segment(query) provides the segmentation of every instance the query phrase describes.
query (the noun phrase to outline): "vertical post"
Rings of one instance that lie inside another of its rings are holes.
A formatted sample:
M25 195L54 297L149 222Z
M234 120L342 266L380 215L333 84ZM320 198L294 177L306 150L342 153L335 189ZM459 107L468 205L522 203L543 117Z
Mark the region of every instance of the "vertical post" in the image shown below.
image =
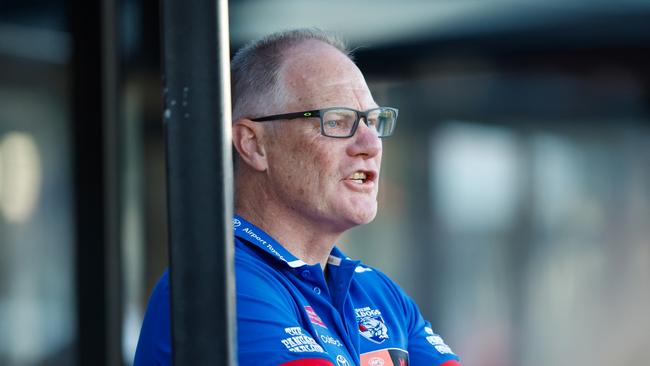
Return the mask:
M234 320L234 293L232 207L231 119L230 113L228 12L226 0L198 0L190 2L182 0L163 0L162 19L164 84L167 166L169 221L171 305L173 361L177 365L235 365Z
M122 324L121 301L121 253L118 239L120 202L119 181L120 169L118 161L119 128L117 123L119 108L118 96L119 78L117 34L118 14L118 0L91 1L73 0L67 6L74 43L73 54L73 104L76 237L77 339L77 362L82 365L122 365L121 334Z
M118 30L119 20L119 0L102 0L101 9L102 86L103 122L102 132L103 136L103 148L104 170L106 185L104 192L104 208L106 213L105 228L106 247L104 251L105 262L106 304L106 327L107 345L106 364L112 366L122 365L124 357L122 346L123 315L122 310L123 299L122 276L122 255L120 237L122 228L120 218L122 211L123 194L121 188L120 179L123 173L120 161L121 150L118 146L123 141L119 122L122 109L119 96L119 90L121 86L121 78Z

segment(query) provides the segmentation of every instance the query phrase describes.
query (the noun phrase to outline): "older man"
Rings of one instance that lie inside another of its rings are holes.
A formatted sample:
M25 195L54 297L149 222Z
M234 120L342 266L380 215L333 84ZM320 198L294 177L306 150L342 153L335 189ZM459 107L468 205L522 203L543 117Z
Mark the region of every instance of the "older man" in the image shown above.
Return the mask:
M423 318L414 302L392 281L381 272L349 258L334 245L337 239L350 228L370 222L376 215L378 182L382 152L382 138L390 136L395 127L398 111L375 103L361 72L351 60L343 43L325 33L315 30L296 30L274 34L238 51L232 62L233 94L233 144L237 153L235 173L235 217L238 348L240 365L338 365L459 365L457 357ZM170 364L170 354L168 278L164 275L151 298L141 334L135 361L137 365Z

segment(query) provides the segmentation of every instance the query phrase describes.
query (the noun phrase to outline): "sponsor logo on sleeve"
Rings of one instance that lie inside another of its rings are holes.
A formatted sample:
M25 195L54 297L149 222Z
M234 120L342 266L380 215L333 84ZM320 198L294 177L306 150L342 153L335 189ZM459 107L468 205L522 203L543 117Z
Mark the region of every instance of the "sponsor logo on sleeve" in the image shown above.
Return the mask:
M325 353L324 349L309 335L303 334L301 327L291 327L289 328L285 328L285 332L290 336L281 340L281 343L291 352L301 353L308 352Z
M329 335L319 335L319 337L324 344L326 344L333 345L338 347L342 347L343 345L341 341Z
M338 366L350 366L350 364L348 361L345 357L341 355L337 355L336 359L337 365Z
M450 347L446 345L443 339L438 335L434 333L430 327L425 327L425 333L427 333L426 339L439 353L444 354L454 354Z
M381 313L379 309L372 309L369 307L355 309L359 332L362 336L368 340L378 344L382 343L389 338L388 331Z
M311 323L327 329L327 327L320 317L318 315L313 309L311 306L304 306L304 308L309 318Z
M232 220L233 224L233 228L235 228L235 229L241 226L241 224L242 224L240 220L236 218L233 218Z

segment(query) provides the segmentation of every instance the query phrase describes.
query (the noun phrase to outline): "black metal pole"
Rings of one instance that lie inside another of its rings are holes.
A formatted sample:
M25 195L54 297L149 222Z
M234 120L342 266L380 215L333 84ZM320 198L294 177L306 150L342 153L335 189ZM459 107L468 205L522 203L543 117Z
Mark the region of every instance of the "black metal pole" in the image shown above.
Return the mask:
M168 202L169 214L171 308L173 360L175 365L235 365L233 241L232 224L232 177L230 113L228 13L226 0L162 0L162 21L165 100L164 120L166 125Z
M119 0L88 1L74 0L68 3L67 11L74 42L73 57L73 94L75 198L76 244L77 330L77 363L81 365L113 366L122 364L122 320L121 255L119 237L120 192L119 187L120 166L118 162L120 134L118 123L119 102L118 89L120 84L119 61L119 47L117 33Z

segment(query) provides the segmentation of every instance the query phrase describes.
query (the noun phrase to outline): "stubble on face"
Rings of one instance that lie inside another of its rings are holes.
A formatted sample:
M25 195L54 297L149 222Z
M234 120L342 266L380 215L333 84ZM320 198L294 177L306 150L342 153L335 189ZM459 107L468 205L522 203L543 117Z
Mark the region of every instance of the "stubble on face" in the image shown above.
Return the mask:
M279 208L294 216L342 231L354 226L370 222L376 214L376 183L373 191L364 193L348 191L342 183L352 167L370 167L378 172L381 159L381 145L377 155L370 158L350 155L350 144L358 143L355 137L348 139L337 139L321 136L319 120L314 118L279 122L268 150L269 168L267 173L269 193ZM376 106L360 71L347 57L332 47L319 42L312 43L295 48L283 67L282 80L290 97L280 113L292 112L338 106L364 110Z

